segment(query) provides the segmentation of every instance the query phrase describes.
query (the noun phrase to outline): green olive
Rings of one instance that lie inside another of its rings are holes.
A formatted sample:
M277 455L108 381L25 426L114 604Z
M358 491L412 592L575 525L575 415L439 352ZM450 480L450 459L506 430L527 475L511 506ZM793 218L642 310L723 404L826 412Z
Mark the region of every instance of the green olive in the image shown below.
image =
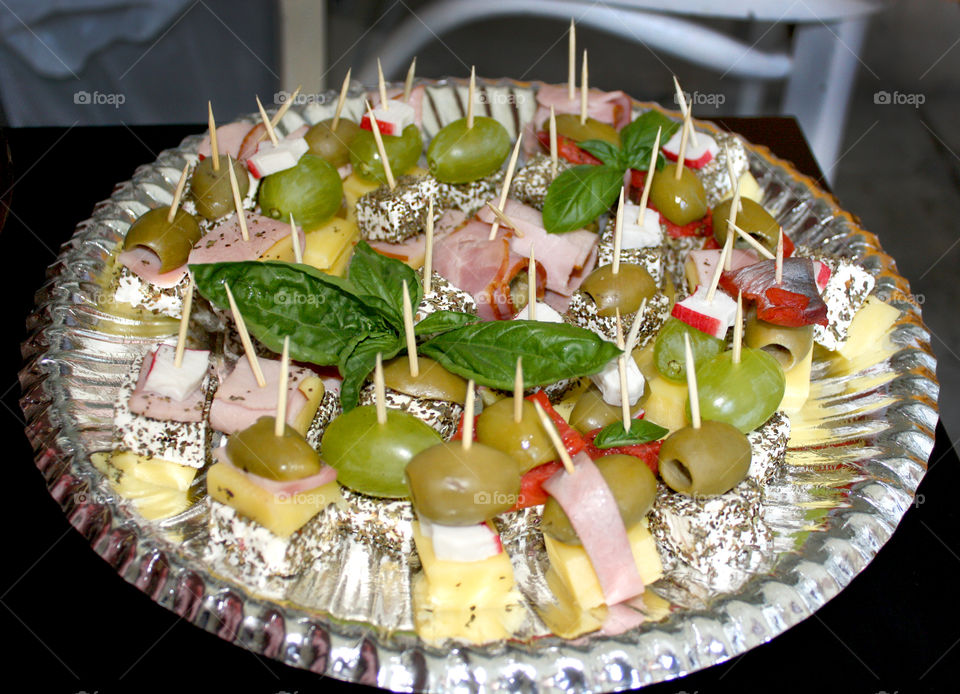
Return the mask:
M784 372L788 371L806 356L813 344L813 325L790 327L775 325L756 318L755 311L751 311L747 319L744 334L744 342L746 346L766 351L777 360Z
M419 515L440 524L459 526L478 524L513 507L518 499L520 490L521 468L513 458L500 450L474 442L468 450L464 449L461 441L452 441L433 446L417 454L406 466L406 477L414 507Z
M411 124L405 128L402 134L398 136L381 135L394 178L398 177L416 165L420 157L423 147L420 131L416 126ZM363 129L356 134L350 145L350 162L355 173L362 179L387 183L386 175L372 131Z
M535 407L530 401L523 400L520 423L514 420L514 398L510 397L498 401L492 405L484 408L476 423L478 442L512 455L523 473L536 466L556 459L556 452L548 436L541 426Z
M529 302L529 274L521 270L513 279L509 284L510 297L514 310L520 312Z
M636 457L622 454L615 454L599 458L595 463L616 501L624 526L628 530L641 521L652 507L657 491L656 478L645 463ZM555 539L567 544L580 545L581 541L570 523L569 519L560 505L553 497L549 497L544 506L541 529Z
M329 161L336 169L350 163L351 144L356 135L361 131L360 126L353 121L342 118L338 121L336 130L332 129L333 119L326 119L310 127L304 136L309 146L309 152Z
M621 405L614 406L609 404L604 400L601 392L596 385L592 385L580 395L570 415L569 422L572 427L585 434L621 420L622 414ZM649 387L645 382L643 395L631 409L631 414L635 415L643 409L642 405L649 393Z
M200 227L195 217L181 209L176 210L173 222L168 222L169 207L163 207L150 210L137 219L129 229L124 242L124 249L129 250L138 246L148 248L156 254L160 261L159 272L164 273L183 266L188 261L189 253L202 234Z
M622 316L635 312L639 309L644 299L650 300L657 292L656 284L646 269L638 265L621 262L618 273L614 274L612 265L604 265L594 270L584 281L581 286L582 291L589 295L596 303L599 315L603 317L615 317L618 307Z
M736 216L735 224L741 229L751 235L766 246L771 252L775 251L779 236L780 227L776 220L759 203L747 198L741 198L741 207ZM714 208L712 219L714 237L721 246L725 243L729 216L732 203L732 199L727 199L720 203Z
M673 490L692 496L710 496L722 494L730 490L746 477L751 461L751 448L747 437L733 426L724 422L703 420L700 428L685 427L674 432L663 441L659 455L659 472L664 482Z
M342 182L338 172L329 162L315 155L307 153L302 156L296 166L265 177L260 184L259 199L262 214L277 219L288 221L291 212L294 216L295 222L306 231L313 230L331 218L340 207L343 196Z
M436 361L422 356L418 356L418 377L411 376L409 357L402 356L385 363L383 368L385 385L394 390L412 396L432 400L440 400L461 403L465 403L467 392L467 381L449 372Z
M249 187L249 180L246 169L242 163L225 155L218 155L219 170L214 172L212 156L207 157L198 163L191 178L190 189L198 214L207 219L215 219L235 211L235 205L227 166L232 162L241 199L247 194Z
M480 179L497 171L510 152L511 146L510 137L503 125L491 118L481 116L474 119L473 127L468 129L466 118L456 120L443 127L433 138L427 150L427 159L430 171L439 181L447 183L466 183Z
M589 140L602 140L610 143L617 147L620 147L620 134L613 126L589 117L581 124L579 114L559 114L555 116L557 134L577 142ZM543 122L542 131L549 131L549 120Z
M671 222L679 226L683 226L704 217L708 210L705 189L696 174L687 167L683 168L680 180L676 180L675 175L677 164L668 162L662 170L656 172L652 181L649 199L653 206Z
M226 452L231 463L238 468L264 478L279 481L291 481L305 478L320 472L322 465L320 457L301 434L286 424L283 436L277 437L274 431L276 418L269 416L262 416L250 427L228 437L226 445Z

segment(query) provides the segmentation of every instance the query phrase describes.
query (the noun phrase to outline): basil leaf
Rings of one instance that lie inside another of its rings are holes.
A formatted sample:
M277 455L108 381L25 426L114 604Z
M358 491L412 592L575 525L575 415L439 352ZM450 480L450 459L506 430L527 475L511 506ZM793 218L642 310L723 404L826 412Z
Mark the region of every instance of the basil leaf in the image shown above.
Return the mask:
M367 335L391 331L391 327L380 315L349 291L349 283L325 274L308 266L280 262L246 261L191 265L197 290L220 309L230 311L224 284L229 283L239 310L250 333L270 349L279 353L282 349L284 335L290 337L290 355L292 359L322 365L339 364Z
M446 369L465 378L472 378L479 384L502 389L513 389L517 356L522 358L525 387L553 383L562 379L590 375L597 372L620 353L616 346L587 330L567 324L514 320L476 323L441 334L422 344L419 352L440 362Z
M641 152L638 156L631 157L627 157L624 163L626 168L633 169L640 171L647 172L650 161L650 147ZM662 153L658 150L657 158L655 166L656 170L660 170L664 167L666 160Z
M366 241L360 241L354 249L349 268L348 277L355 291L362 299L373 297L369 304L385 315L398 330L403 330L402 282L407 281L412 306L415 311L422 297L422 288L419 278L413 269L400 261L383 255L373 250Z
M638 159L647 161L639 168L646 169L649 159L649 155L655 141L658 128L662 128L660 142L661 146L666 143L678 128L680 124L671 120L656 110L651 110L642 114L620 131L621 149L628 160L634 160Z
M549 187L543 207L543 221L546 230L551 233L558 233L579 229L596 219L599 215L608 210L616 199L623 184L623 171L617 168L605 165L580 165L567 170L560 174Z
M428 335L446 332L450 330L474 323L480 320L478 316L470 314L452 311L441 310L430 314L421 321L415 325L414 331L416 335Z
M357 405L359 392L366 378L375 368L377 354L381 353L384 361L393 358L400 350L403 345L403 339L395 333L381 333L368 337L360 342L344 360L340 367L340 371L343 381L341 385L340 400L344 411L349 411Z
M669 430L650 421L639 419L632 419L629 433L624 429L623 422L619 420L608 425L601 430L594 439L593 445L599 449L607 449L616 447L636 445L658 440L666 435Z
M592 140L587 140L576 143L578 147L588 152L605 164L611 166L619 166L620 150L613 144L604 140L594 139Z

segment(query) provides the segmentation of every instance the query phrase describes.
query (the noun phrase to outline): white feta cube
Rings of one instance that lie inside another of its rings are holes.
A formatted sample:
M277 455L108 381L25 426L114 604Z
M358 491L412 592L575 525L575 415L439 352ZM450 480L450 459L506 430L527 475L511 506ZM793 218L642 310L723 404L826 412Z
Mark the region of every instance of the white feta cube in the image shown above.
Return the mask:
M207 372L210 352L204 350L184 350L183 359L180 367L175 366L175 346L166 344L158 346L150 371L144 384L144 390L181 401L200 387Z
M260 143L256 153L247 160L248 168L254 177L258 179L296 166L301 156L309 150L309 146L304 137L279 140L275 146L271 140L266 140Z
M536 302L535 320L539 322L564 323L563 316L547 304L540 301ZM515 320L529 320L529 305L527 305L515 316Z
M413 107L406 103L396 100L388 100L388 108L379 106L373 110L373 117L376 119L381 135L400 136L406 127L415 123L415 112ZM369 112L362 117L361 128L372 131Z
M601 392L604 402L613 406L621 406L621 392L619 370L619 357L612 360L598 373L589 377ZM645 379L632 356L624 359L626 375L628 400L631 406L635 405L644 392Z
M659 222L660 214L647 206L642 224L637 223L640 211L639 205L627 202L624 205L621 239L621 249L628 249L657 247L663 244L663 232Z
M450 526L433 523L422 517L419 520L420 530L423 535L431 539L435 556L441 560L463 562L475 562L494 556L502 552L502 544L498 533L488 523L466 526Z

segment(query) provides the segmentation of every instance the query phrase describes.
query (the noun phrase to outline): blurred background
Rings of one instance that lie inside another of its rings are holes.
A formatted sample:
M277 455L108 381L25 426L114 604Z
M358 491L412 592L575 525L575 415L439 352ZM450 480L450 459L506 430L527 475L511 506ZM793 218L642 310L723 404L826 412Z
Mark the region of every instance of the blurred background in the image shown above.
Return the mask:
M255 110L254 94L275 105L299 83L307 95L338 86L351 66L354 78L372 84L379 55L388 79L401 80L415 54L419 77L467 76L473 64L480 76L563 82L567 76L567 32L571 16L577 21L578 48L589 50L590 86L623 90L637 98L674 105L671 75L675 74L694 101L694 116L795 114L839 202L877 235L911 285L933 335L943 393L960 389L960 324L952 314L958 297L955 268L960 260L960 134L955 115L960 108L960 3L952 0L582 0L276 0L3 0L0 4L0 123L11 126L183 123L204 123L208 98L222 122ZM941 399L942 416L953 438L960 436L960 398Z

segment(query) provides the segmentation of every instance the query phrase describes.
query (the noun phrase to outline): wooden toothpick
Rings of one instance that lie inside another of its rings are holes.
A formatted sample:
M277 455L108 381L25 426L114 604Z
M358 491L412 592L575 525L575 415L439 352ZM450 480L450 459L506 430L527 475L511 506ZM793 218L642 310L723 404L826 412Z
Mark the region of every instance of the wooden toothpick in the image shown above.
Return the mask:
M243 348L255 378L259 387L264 387L266 384L262 371L243 318L238 308L231 290L228 283L224 283L224 285L232 315L234 319Z
M172 224L175 218L181 199L187 179L187 174L189 167L189 163L186 163L182 171L166 218L168 224Z
M385 386L382 361L382 354L378 352L376 358L374 377L375 403L378 423L381 425L385 424L387 420L385 397Z
M415 76L416 62L416 56L412 60L405 79L403 97L405 103L409 100L412 89Z
M289 336L285 336L281 355L280 374L278 382L278 398L275 422L274 435L281 438L285 433L288 393L289 369Z
M732 360L733 364L739 364L741 360L742 338L743 327L742 322L743 318L742 307L742 291L738 291L737 304L737 311L734 326Z
M550 144L551 170L551 175L554 179L557 175L558 165L558 141L556 119L554 106L550 105L550 112L549 126Z
M473 128L474 121L474 101L476 84L475 86L475 67L471 65L471 72L468 91L467 127L468 130Z
M688 387L688 393L690 401L691 421L694 429L699 429L701 426L700 409L699 404L697 383L695 371L695 364L691 347L688 333L684 333L686 374Z
M688 118L685 118L682 126L681 140L677 163L675 171L675 180L681 180L682 175L685 164L685 156L688 140L690 130L687 126Z
M588 68L587 51L585 48L583 55L581 77L581 86L580 121L581 125L586 124L588 109Z
M677 78L675 74L673 77L676 93L676 98L685 122L691 114L691 110L692 104L688 105ZM695 131L691 130L690 134L691 141L695 147L698 143Z
M211 148L212 164L214 172L219 172L220 167L219 160L219 154L218 139L216 131L216 125L212 109L212 103L208 100L208 126L210 134L210 144Z
M638 340L639 332L643 322L643 317L648 300L644 298L636 313L625 343L624 348L625 353L631 354L636 346Z
M429 293L432 289L433 246L434 226L434 201L431 195L428 205L428 214L425 229L425 251L423 275L423 289L424 293Z
M731 226L736 226L736 219L740 209L741 186L738 180L734 188L734 192L728 217L727 237L733 237ZM725 269L729 271L732 261L732 251L725 257Z
M295 102L302 90L302 85L298 85L294 91L278 109L271 120L271 125L276 127L280 122Z
M337 103L333 120L331 126L331 130L336 131L338 127L339 122L346 98L351 77L352 68L349 68L342 84Z
M573 18L571 18L568 39L568 98L571 102L576 98L576 42L575 23Z
M739 184L739 180L734 172L731 153L728 144L724 141L724 149L727 172L730 180L732 190L738 189ZM737 213L742 212L742 203L737 199Z
M491 202L487 202L487 207L493 212L499 223L514 230L517 236L522 238L523 234L517 228L515 224L501 209L497 207Z
M535 259L534 244L531 242L529 254L528 273L528 316L529 320L536 320L536 315L537 309L536 305L537 301L536 288L536 266Z
M733 230L759 253L768 259L775 259L775 254L769 251L763 244L758 241L751 235L735 224L727 226L732 226Z
M782 284L783 263L783 231L781 226L778 235L778 240L776 250L775 266L776 270L775 275L776 284L778 285Z
M379 125L375 118L371 104L367 101L367 106L371 127L380 158L383 164L386 179L387 179L388 188L392 191L396 187L396 182L387 155L379 128Z
M303 259L298 230L295 221L293 213L291 211L289 215L291 232L291 236L295 262L303 264Z
M728 254L732 251L732 235L727 239L722 248L721 254L718 260L706 297L707 303L712 303L718 286L721 275L722 275Z
M246 223L245 212L243 208L237 180L234 170L232 158L228 156L228 173L236 212L240 228L243 241L249 241L249 235Z
M469 379L467 386L467 391L463 417L462 447L464 451L469 451L472 446L473 440L475 397L475 383L473 379Z
M572 459L569 453L566 449L553 423L538 401L532 400L542 426L550 439L567 473L574 474L575 471Z
M409 364L410 376L414 378L419 377L419 365L416 344L416 339L414 330L413 313L409 289L406 280L403 280L402 285L403 312L404 330Z
M504 211L508 196L510 187L515 170L518 156L522 140L522 132L518 134L516 143L510 157L500 194L498 207ZM499 227L499 220L495 220L492 226L488 240L493 241L496 237L497 231Z
M640 201L640 208L637 221L637 225L642 226L644 221L646 208L652 184L652 181L656 170L660 141L662 133L662 127L658 127L654 145L652 149L650 162L648 168Z
M724 271L728 271L732 269L732 261L734 241L734 234L729 232L729 228L725 240L721 255L722 266Z
M271 122L258 95L256 96L256 100L263 124L271 141L274 146L278 145L279 140Z
M629 432L630 428L630 406L627 387L626 360L625 362L626 353L624 352L618 358L618 372L620 385L621 407L622 421L625 432ZM620 309L616 308L616 342L618 347L624 351L626 343L624 339Z
M181 367L186 343L186 339L192 306L192 302L195 285L193 276L188 273L189 279L187 287L183 298L182 311L175 354L174 365L177 369Z
M378 56L377 60L378 82L381 106L384 110L388 110L389 106L387 96L385 81L380 60Z
M621 187L615 220L614 239L614 246L612 264L612 271L615 276L619 271L622 240L622 230L624 210L624 188Z
M513 403L514 405L514 411L513 415L515 424L522 422L523 404L524 400L523 395L524 390L523 385L522 357L518 356L516 363Z

